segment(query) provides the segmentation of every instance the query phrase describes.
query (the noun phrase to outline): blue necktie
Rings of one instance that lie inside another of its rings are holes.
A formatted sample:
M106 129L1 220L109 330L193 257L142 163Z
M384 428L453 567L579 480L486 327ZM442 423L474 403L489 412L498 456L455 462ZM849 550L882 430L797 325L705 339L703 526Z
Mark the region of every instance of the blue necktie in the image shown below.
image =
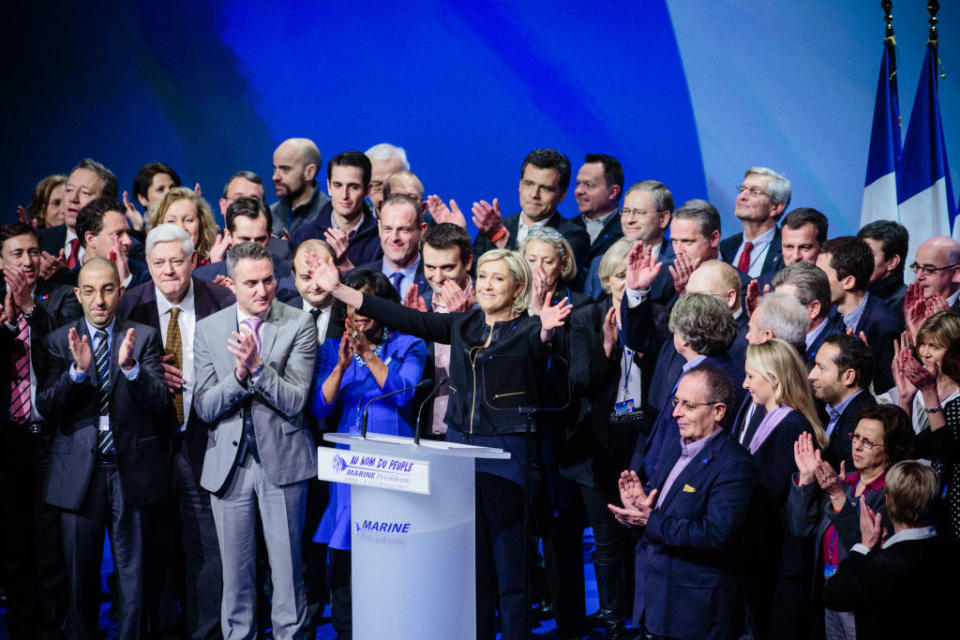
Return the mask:
M110 403L110 376L109 369L110 355L106 331L98 330L95 335L97 343L94 353L94 357L98 379L98 403L100 416L108 416ZM114 453L115 449L112 432L108 430L104 431L98 429L97 446L98 452L102 455L108 455Z
M401 292L401 283L404 276L403 272L394 272L391 276L392 283L398 294L402 293Z

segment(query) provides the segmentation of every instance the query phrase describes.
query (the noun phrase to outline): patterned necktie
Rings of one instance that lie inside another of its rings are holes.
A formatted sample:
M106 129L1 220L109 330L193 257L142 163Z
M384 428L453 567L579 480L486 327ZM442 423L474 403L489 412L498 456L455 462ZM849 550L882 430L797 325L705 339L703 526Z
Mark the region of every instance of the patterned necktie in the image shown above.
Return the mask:
M67 269L73 269L77 265L80 246L80 241L77 237L70 240L70 254L66 260L66 265Z
M182 342L181 333L178 320L181 309L175 305L170 311L170 318L167 331L167 342L165 348L165 355L173 356L170 364L178 369L182 370ZM178 424L183 424L184 418L183 393L183 389L181 388L173 392L172 399L176 412Z
M744 243L744 247L737 265L737 269L746 274L749 270L751 258L751 253L754 246L753 242L748 241Z
M94 353L94 358L96 366L98 379L98 400L100 416L108 416L110 403L110 354L106 331L98 330L95 335L97 343ZM100 454L110 454L115 451L112 430L98 430L97 447Z
M252 317L244 320L243 323L250 331L255 343L257 352L259 355L261 348L261 339L258 331L263 321L257 317Z
M17 324L18 331L13 346L13 369L11 379L11 395L10 416L17 423L22 425L28 421L31 414L30 376L30 340L29 325L24 315L20 314Z

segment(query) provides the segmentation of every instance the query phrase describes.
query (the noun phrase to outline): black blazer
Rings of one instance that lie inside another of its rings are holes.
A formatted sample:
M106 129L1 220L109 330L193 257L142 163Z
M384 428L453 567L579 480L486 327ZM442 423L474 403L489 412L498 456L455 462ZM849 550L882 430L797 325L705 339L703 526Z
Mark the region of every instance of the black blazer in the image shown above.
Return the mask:
M65 246L67 230L65 225L58 225L40 230L40 249L56 257ZM138 277L146 268L143 242L133 235L131 230L132 242L128 253L131 263L131 271L134 275L134 285L145 281ZM76 286L76 274L71 270L61 270L52 277L53 282Z
M904 328L904 322L902 313L898 314L886 305L882 299L868 294L864 312L855 330L855 335L859 336L860 331L865 333L869 346L874 353L876 361L874 383L874 388L877 393L882 393L895 386L892 375L891 366L894 355L893 341L898 340Z
M161 499L169 490L169 430L162 417L168 409L169 401L161 364L163 349L159 331L148 326L118 319L114 324L110 357L111 394L110 405L111 427L117 452L117 464L123 486L124 500L131 505L142 505ZM70 380L69 371L73 358L68 345L68 330L73 328L90 338L83 318L52 332L44 341L46 355L41 387L37 395L38 410L56 427L44 497L52 505L71 510L80 508L85 498L96 460L96 446L98 426L97 370L92 366L85 381L77 384ZM133 355L140 367L139 376L130 382L120 371L117 352L127 330L132 327L136 329L136 343Z
M582 274L582 278L578 276L577 285L580 290L585 279L588 266L587 256L590 248L590 239L584 228L578 226L570 220L555 212L545 225L553 228L563 236L571 245L578 269L578 274ZM509 238L505 247L512 250L518 249L517 237L521 213L503 218L503 223L509 233ZM497 247L485 235L478 233L474 239L473 248L475 258L479 258L483 253Z
M824 599L826 606L834 610L855 612L857 638L871 639L934 638L952 637L949 629L955 627L956 614L954 608L959 598L956 559L943 537L939 536L922 540L905 540L866 555L856 552L850 553L826 585Z
M151 327L160 332L155 286L152 281L127 291L122 299L118 308L118 317L134 321ZM192 277L196 322L234 303L235 295L224 287ZM187 456L198 483L206 448L208 425L199 419L192 407L187 423ZM168 422L166 429L172 434L179 426L171 403L164 417Z
M769 246L761 270L761 274L775 273L784 267L782 252L781 236L780 229L777 227ZM719 249L722 259L729 264L733 264L733 260L740 246L743 242L743 233L741 232L722 240L719 245Z
M595 241L590 243L583 265L585 271L595 260L599 260L610 246L623 236L621 224L621 211L618 207L607 221ZM586 232L586 225L582 218L582 215L577 215L569 221Z
M838 472L841 459L846 462L845 467L848 472L854 471L852 455L852 444L849 434L853 433L859 421L859 416L864 410L877 404L875 398L868 390L864 389L854 398L841 415L832 433L827 447L823 452L823 456Z
M351 238L345 254L353 265L363 264L378 259L382 256L382 252L378 230L378 220L365 201L362 205L364 213L363 221ZM325 231L332 227L332 203L327 202L321 209L317 217L312 221L304 224L292 234L289 246L294 252L299 244L308 239L323 239Z

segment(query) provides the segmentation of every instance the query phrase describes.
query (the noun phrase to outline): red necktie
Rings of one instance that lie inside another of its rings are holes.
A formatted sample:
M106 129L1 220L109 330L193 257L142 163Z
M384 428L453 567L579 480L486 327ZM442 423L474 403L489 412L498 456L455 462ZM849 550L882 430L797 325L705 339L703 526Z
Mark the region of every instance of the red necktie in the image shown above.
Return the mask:
M24 424L29 420L31 413L30 358L29 326L24 315L20 314L17 324L18 331L13 346L13 363L14 367L11 378L11 393L10 416L17 424Z
M744 244L743 250L737 265L737 269L746 274L749 270L751 258L751 253L754 246L752 242L746 241Z
M69 256L67 257L66 264L67 269L73 269L77 264L80 245L80 242L78 238L73 238L70 242L71 251Z

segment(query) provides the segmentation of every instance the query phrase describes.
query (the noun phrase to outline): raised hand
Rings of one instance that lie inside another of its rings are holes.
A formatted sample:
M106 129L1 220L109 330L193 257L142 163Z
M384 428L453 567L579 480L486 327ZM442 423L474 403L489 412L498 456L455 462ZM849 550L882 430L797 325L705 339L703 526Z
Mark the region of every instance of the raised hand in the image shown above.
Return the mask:
M448 207L438 195L429 195L426 201L427 208L436 223L451 223L466 229L466 220L464 215L458 206L455 200L451 199Z
M125 210L126 217L133 229L139 231L143 230L144 226L144 221L143 217L129 198L128 192L124 191L122 195L122 199Z
M929 317L938 312L951 310L943 295L939 294L935 294L927 303L926 316Z
M913 355L913 349L903 349L900 351L898 364L906 380L916 389L921 391L936 386L938 368L936 364L933 365L933 371L927 370Z
M202 197L202 191L201 186L199 182L195 183L194 191L197 195Z
M474 303L472 284L468 282L466 290L461 289L453 279L447 279L440 285L441 295L444 305L449 312L461 312L466 311L472 308Z
M174 358L173 354L167 354L162 357L161 361L164 372L164 377L168 390L171 394L183 388L183 371L177 368L171 364Z
M125 334L118 350L118 363L122 369L129 370L134 366L135 362L133 356L136 344L136 332L134 328L130 327Z
M540 309L550 304L552 296L552 292L547 288L546 277L545 273L541 267L537 266L532 269L532 287L530 301L530 308L533 312L538 313Z
M340 229L332 227L325 230L324 235L324 239L334 252L334 261L338 262L344 259L349 245L346 233Z
M693 262L684 255L680 254L675 257L673 264L669 267L669 271L673 279L675 291L680 295L686 294L685 288L690 276L694 269Z
M28 314L32 313L34 302L32 295L31 288L21 267L12 264L4 269L4 276L7 286L8 292L12 293L12 298L13 302L20 311Z
M373 347L366 335L361 331L356 328L348 319L347 324L347 338L353 351L355 352L365 361L376 357Z
M603 346L605 354L608 358L612 356L614 346L618 343L619 337L617 318L617 306L612 306L608 311L605 316L602 327L603 341Z
M212 263L219 262L225 259L226 253L230 249L232 242L230 234L228 230L225 230L220 233L218 233L209 253L209 258Z
M883 528L881 522L881 515L873 511L866 502L865 497L861 494L860 499L859 519L861 538L860 543L871 549L879 545L887 533Z
M908 414L912 413L912 402L918 390L907 377L905 369L907 359L913 359L913 342L909 330L905 330L901 335L901 341L894 340L894 357L891 363L891 370L893 379L898 392L898 405L902 408L906 407Z
M403 301L404 306L423 312L427 311L426 303L419 295L419 286L414 282L408 289Z
M568 298L565 297L555 305L550 305L548 299L543 305L540 310L539 315L541 322L541 337L544 331L550 331L552 336L552 331L563 325L565 320L570 314L572 310L572 306L569 302Z
M257 350L256 343L251 332L246 326L242 326L239 331L231 332L231 337L227 342L227 348L228 352L235 356L235 376L241 383L245 380L249 374L257 368L259 357Z
M352 344L348 336L348 332L345 331L340 343L338 350L337 368L342 372L348 367L353 359L354 351Z
M819 450L813 445L813 436L809 433L806 432L802 433L794 444L794 455L798 470L798 485L804 486L813 482L821 461Z
M213 279L213 283L226 288L235 293L235 286L231 278L223 274L219 274Z
M627 526L645 526L655 505L658 491L653 489L648 496L644 491L642 484L634 471L623 471L618 482L623 508L608 503L608 508L619 522Z
M845 476L845 461L841 461L839 474L835 471L828 461L820 460L816 473L816 477L820 488L832 498L843 495L843 479Z
M652 247L645 247L642 241L637 241L627 256L626 278L627 286L632 290L644 290L649 288L659 273L663 265L652 258Z
M114 236L112 239L112 244L108 254L108 259L114 263L117 268L119 277L121 284L126 283L131 274L128 255L126 249L120 245L118 237Z
M92 351L89 339L87 335L80 337L75 327L69 329L68 334L68 345L74 361L75 370L79 373L84 373L90 368L92 361Z
M23 206L18 205L16 208L17 219L21 222L36 227L38 222L30 219L29 215L26 210Z
M314 254L306 254L307 264L312 273L312 279L314 286L324 291L332 292L337 288L340 283L340 274L337 267L331 259L324 259Z
M46 251L41 252L41 256L39 276L44 279L51 279L56 273L65 268L66 257L65 256L65 250L61 249L58 255L54 256Z
M472 220L477 227L479 232L489 237L496 235L503 226L498 199L494 198L492 205L483 200L474 203L472 207ZM506 238L498 242L498 247L502 241L505 246Z
M918 282L913 282L907 288L904 299L904 315L906 327L914 338L916 337L920 327L926 318L927 305L922 294L922 287Z

